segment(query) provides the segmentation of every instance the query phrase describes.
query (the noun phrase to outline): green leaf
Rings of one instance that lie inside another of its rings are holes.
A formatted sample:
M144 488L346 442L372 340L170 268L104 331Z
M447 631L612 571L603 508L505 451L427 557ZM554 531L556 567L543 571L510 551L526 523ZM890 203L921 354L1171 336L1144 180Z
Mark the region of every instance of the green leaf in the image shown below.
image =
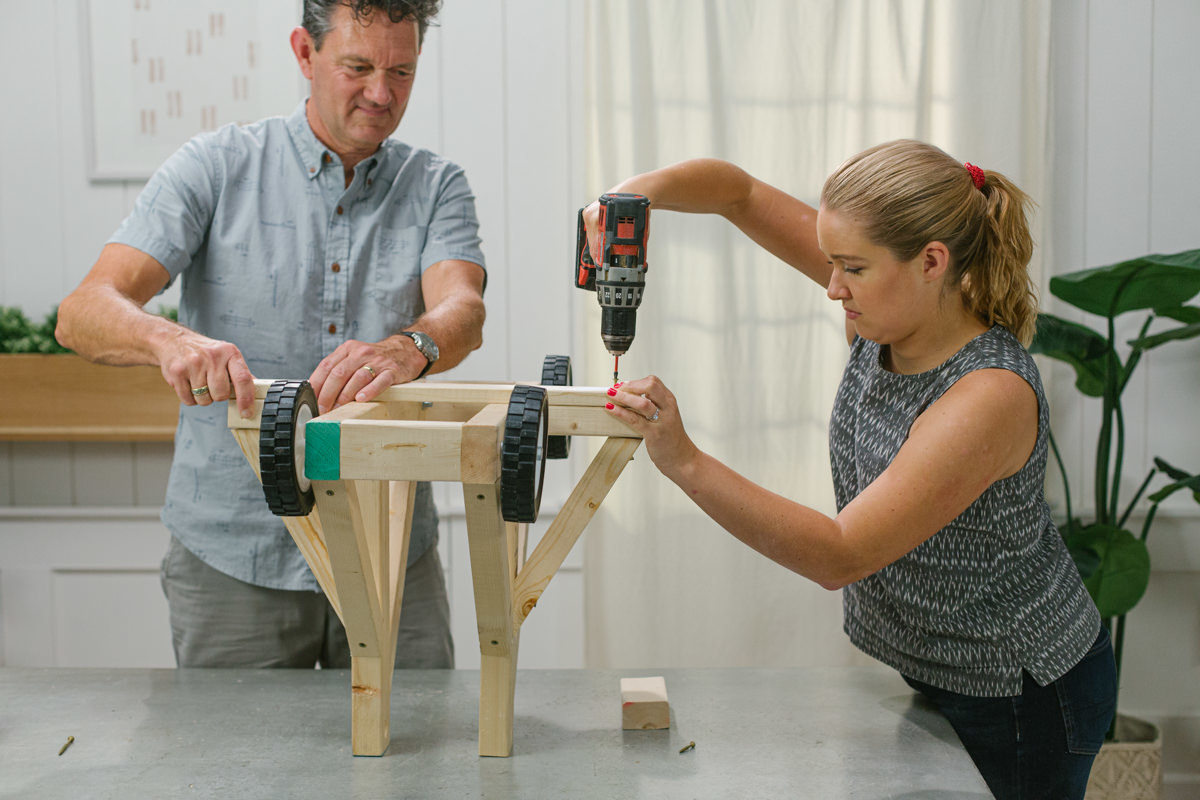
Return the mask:
M1172 494L1182 489L1191 489L1195 501L1200 504L1200 475L1193 475L1169 464L1160 458L1155 457L1154 462L1158 470L1162 472L1172 479L1173 483L1162 488L1147 498L1152 502L1160 503Z
M1200 323L1200 307L1196 306L1180 305L1167 308L1155 308L1155 315L1168 318L1186 324Z
M1090 577L1099 569L1101 562L1100 555L1093 550L1088 548L1067 548L1071 556L1081 577L1085 579Z
M1079 529L1071 535L1068 544L1070 550L1091 550L1099 557L1099 567L1082 579L1103 617L1114 617L1124 615L1138 604L1148 585L1150 574L1150 558L1146 546L1129 531L1112 526L1098 523Z
M1156 468L1165 474L1173 480L1184 480L1192 477L1192 475L1183 470L1173 466L1161 458L1155 457L1153 460Z
M1200 335L1200 322L1198 322L1127 342L1135 349L1148 350L1170 341L1190 339Z
M1114 317L1130 310L1164 308L1181 305L1200 292L1200 250L1189 250L1167 255L1153 254L1107 266L1084 270L1053 277L1049 283L1052 294L1078 308L1103 317Z
M1105 376L1108 364L1107 355L1110 349L1106 338L1086 326L1066 320L1050 314L1038 314L1036 332L1030 347L1030 352L1044 355L1065 362L1074 368L1076 375L1076 387L1087 396L1102 397L1105 386ZM1123 376L1118 376L1118 385L1120 385Z

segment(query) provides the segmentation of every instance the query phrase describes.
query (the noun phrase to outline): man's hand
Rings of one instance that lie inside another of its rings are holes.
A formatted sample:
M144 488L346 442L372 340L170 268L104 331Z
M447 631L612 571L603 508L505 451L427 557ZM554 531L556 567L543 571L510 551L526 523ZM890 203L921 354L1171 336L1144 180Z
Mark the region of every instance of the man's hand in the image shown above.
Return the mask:
M319 363L309 379L318 400L319 413L323 414L350 401L368 402L392 385L414 380L426 366L426 359L416 348L409 337L397 335L376 343L347 340Z
M429 363L410 337L398 334L373 344L354 340L344 342L318 364L309 380L318 398L319 411L323 414L338 406L351 402L369 402L390 386L415 380ZM478 265L467 261L445 260L432 265L422 274L422 294L427 310L409 327L427 334L436 342L440 354L430 373L442 372L459 364L468 353L480 346L485 312L482 297L485 271Z
M185 405L206 405L235 398L241 417L248 418L252 412L254 401L254 378L238 348L231 343L206 337L181 327L178 334L158 346L158 361L164 378Z

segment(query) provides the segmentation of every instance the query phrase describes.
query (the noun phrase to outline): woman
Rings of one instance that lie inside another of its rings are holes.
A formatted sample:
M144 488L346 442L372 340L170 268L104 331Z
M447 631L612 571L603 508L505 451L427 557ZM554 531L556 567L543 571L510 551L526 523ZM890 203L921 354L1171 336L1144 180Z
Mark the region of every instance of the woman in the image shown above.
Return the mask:
M1115 671L1109 638L1052 521L1043 494L1049 415L1040 376L1026 348L1036 321L1036 302L1026 268L1033 248L1026 215L1029 197L1000 174L959 163L935 147L906 139L874 147L845 162L824 184L819 212L727 163L700 159L633 177L613 190L647 195L655 209L720 213L766 249L820 283L845 310L850 356L831 416L830 445L838 512L833 518L756 486L695 446L684 430L675 396L654 376L612 387L609 412L641 432L654 464L722 527L759 552L827 588L844 588L844 628L856 647L896 669L945 713L996 797L1083 798L1089 771L1115 709ZM585 214L594 233L597 208Z

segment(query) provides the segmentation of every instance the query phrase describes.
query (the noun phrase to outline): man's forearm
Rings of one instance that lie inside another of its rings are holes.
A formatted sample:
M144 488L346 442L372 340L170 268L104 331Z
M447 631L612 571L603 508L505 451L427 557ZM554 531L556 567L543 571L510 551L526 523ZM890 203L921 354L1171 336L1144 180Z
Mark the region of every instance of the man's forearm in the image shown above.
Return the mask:
M483 324L486 316L484 303L480 295L470 292L460 292L447 297L416 320L408 329L427 333L438 346L439 357L429 372L434 373L446 371L461 363L471 352L482 345ZM409 346L413 346L408 337L398 336Z
M178 336L183 332L181 326L163 317L148 313L133 300L108 285L82 286L63 300L59 307L56 337L61 344L88 360L111 365L159 365L159 343Z

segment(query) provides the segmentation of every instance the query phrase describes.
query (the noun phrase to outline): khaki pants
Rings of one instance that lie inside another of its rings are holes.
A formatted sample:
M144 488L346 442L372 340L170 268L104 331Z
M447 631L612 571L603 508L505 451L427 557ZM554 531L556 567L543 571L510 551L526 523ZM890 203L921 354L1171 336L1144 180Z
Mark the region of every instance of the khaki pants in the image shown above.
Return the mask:
M169 606L174 650L178 667L242 667L350 668L350 650L343 625L322 593L271 589L241 582L205 564L172 537L161 571L162 584ZM449 626L449 610L443 571L435 544L406 571L395 668L454 668L454 651Z

